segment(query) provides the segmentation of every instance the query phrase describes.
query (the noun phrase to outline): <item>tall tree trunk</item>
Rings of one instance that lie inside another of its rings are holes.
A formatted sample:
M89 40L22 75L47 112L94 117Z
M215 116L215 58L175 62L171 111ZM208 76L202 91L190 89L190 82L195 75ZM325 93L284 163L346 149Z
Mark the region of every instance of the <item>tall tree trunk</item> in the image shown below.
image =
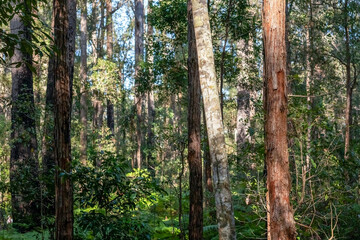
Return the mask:
M54 92L55 88L54 77L54 66L55 60L53 56L50 56L48 64L47 89L46 87L46 99L45 108L44 125L43 148L42 172L42 176L44 184L44 192L48 193L43 195L44 216L55 216L55 185L54 178L55 156L54 151L55 147L54 138L55 134L54 129L54 111L55 97ZM53 11L52 22L52 31L54 31L54 13ZM50 239L54 238L53 234L51 234Z
M113 32L112 11L112 1L110 0L106 0L107 21L106 29L107 31L107 59L108 61L112 61L113 55ZM110 130L111 130L113 136L114 134L114 106L109 98L107 101L107 125Z
M152 69L150 69L149 76L150 74L151 90L147 92L148 114L148 120L147 145L150 152L148 155L148 167L154 168L150 165L154 164L155 158L155 153L153 153L154 149L154 139L153 124L155 120L155 106L154 93L152 87L152 83L154 78ZM150 65L152 65L154 60L153 51L153 27L148 19L147 21L148 27L147 33L148 37L148 45L147 60ZM148 2L148 15L151 14L151 9L153 2L154 1L150 0Z
M201 149L201 140L200 136L201 128L201 91L198 65L197 60L195 36L192 12L192 5L190 0L188 0L188 5L187 9L188 13L188 77L189 106L188 111L188 158L190 173L189 179L190 189L190 207L189 230L189 239L194 240L203 240L203 210L202 203L203 199L202 182L202 172Z
M192 8L194 23L195 35L198 58L199 70L202 94L203 96L210 151L212 161L213 177L213 183L215 191L215 197L219 235L219 240L231 240L236 239L235 224L230 186L229 169L225 141L224 130L221 115L221 110L216 81L216 75L210 25L206 0L192 0Z
M344 21L345 37L346 71L346 98L345 121L346 126L345 133L345 142L344 159L348 159L349 150L351 142L351 136L352 114L352 101L353 87L354 87L351 80L351 64L350 41L349 33L348 12L348 0L345 0L344 13Z
M54 12L55 24L54 29L55 45L59 50L55 53L54 72L55 94L55 160L56 164L55 183L55 227L56 229L55 236L57 240L73 240L73 191L71 178L66 174L71 172L71 136L70 132L71 120L72 84L74 61L75 40L76 20L76 0L54 0Z
M238 155L241 153L247 142L249 142L249 138L247 134L250 124L249 125L250 109L250 92L243 86L249 85L250 81L250 74L251 76L250 69L251 67L249 63L249 58L251 54L249 50L249 40L248 44L245 40L240 40L237 47L238 56L240 59L240 64L239 68L241 69L241 74L239 74L237 86L237 109L236 126L235 139L237 150Z
M304 199L306 191L306 184L307 178L311 177L306 175L310 174L310 169L311 153L310 155L311 147L311 135L312 129L311 125L312 121L311 112L312 105L311 90L311 86L313 79L314 75L313 58L313 34L312 36L313 28L313 17L312 4L312 0L310 0L309 17L310 15L309 25L306 30L306 75L305 84L307 99L307 108L308 112L307 117L306 143L306 148L305 163L302 167L302 180L303 184L302 189L303 189L301 198L300 202L301 204Z
M20 224L38 225L40 220L39 191L38 165L37 152L36 125L34 114L35 110L33 85L33 76L31 71L27 64L32 65L32 56L26 52L19 50L17 47L11 60L13 64L18 62L20 66L11 68L12 82L12 87L11 98L12 102L11 117L11 140L10 173L11 201L13 212L13 218L14 224ZM27 41L31 41L30 26L23 22L19 14L16 14L10 22L11 33L17 35L22 39ZM26 7L23 13L26 16L30 16L31 10L31 5L24 4Z
M136 138L137 143L136 158L137 168L141 169L142 161L142 121L143 123L142 116L142 109L143 93L141 93L139 89L140 85L140 74L141 68L140 64L143 60L144 50L143 42L144 38L144 4L143 0L135 0L135 88L136 94L135 101L137 118L136 127Z
M88 123L87 114L88 110L87 101L87 0L83 0L82 5L81 12L80 35L81 60L80 72L81 82L81 90L80 88L81 94L80 103L81 107L80 112L80 119L82 126L80 134L80 160L85 166L87 158L87 130L88 126L87 121Z
M226 17L225 28L225 37L223 45L221 58L220 69L220 100L221 112L222 120L224 120L224 112L223 114L224 106L224 95L223 88L224 84L225 66L226 49L228 41L229 35L229 30L230 20L233 2L233 0L228 0L227 19Z
M295 225L292 207L290 203L290 198L291 182L289 168L287 137L287 96L286 73L286 54L285 31L285 0L264 0L263 5L263 21L264 43L264 55L265 87L264 91L265 103L265 144L266 156L267 178L267 186L269 194L269 198L270 212L268 221L270 221L270 234L272 240L292 240L296 238Z
M92 47L93 62L96 63L99 56L98 55L98 41L97 32L96 28L98 20L97 11L98 6L97 1L98 0L93 0L92 3L91 22L91 31Z

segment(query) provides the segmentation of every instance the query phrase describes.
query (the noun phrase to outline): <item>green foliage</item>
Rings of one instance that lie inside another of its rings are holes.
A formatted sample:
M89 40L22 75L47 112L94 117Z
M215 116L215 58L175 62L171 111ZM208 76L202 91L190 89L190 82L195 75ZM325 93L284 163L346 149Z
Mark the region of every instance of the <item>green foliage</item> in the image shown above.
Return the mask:
M134 172L126 173L129 166L116 156L108 152L104 152L100 156L101 165L97 166L76 166L73 176L77 187L75 198L80 207L76 212L76 222L81 230L79 234L84 234L88 236L84 239L150 239L150 230L147 224L143 222L134 215L136 210L139 208L148 206L152 202L156 200L151 192L157 192L162 191L146 170L135 170Z
M49 54L53 52L53 49L46 42L46 40L50 41L52 39L48 32L49 32L46 24L40 20L39 16L34 13L38 11L37 7L39 3L45 3L48 1L42 0L27 0L23 1L15 0L0 0L0 25L2 28L0 30L0 54L1 52L0 64L6 64L13 55L16 48L33 56L33 54L42 56L46 53ZM8 26L10 21L17 14L18 14L22 22L32 30L26 33L26 34L30 35L31 42L19 35L8 33L3 27ZM29 68L34 72L36 71L30 63L26 63ZM19 65L20 63L12 63Z

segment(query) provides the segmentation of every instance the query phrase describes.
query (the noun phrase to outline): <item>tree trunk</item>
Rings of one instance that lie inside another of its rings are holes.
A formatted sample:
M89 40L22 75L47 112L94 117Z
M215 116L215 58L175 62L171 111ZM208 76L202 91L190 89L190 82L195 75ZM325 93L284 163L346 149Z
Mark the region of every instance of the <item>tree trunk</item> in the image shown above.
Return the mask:
M229 35L229 27L232 8L233 2L233 0L228 0L227 13L227 15L225 25L225 37L222 50L220 66L220 100L221 112L222 120L224 120L224 112L223 114L224 106L224 94L223 89L224 85L225 65L226 49L228 41Z
M346 127L345 132L345 140L344 159L348 159L349 150L351 142L351 136L352 114L352 103L353 85L351 79L351 61L350 44L348 16L348 2L349 1L345 0L344 19L345 38L346 69L346 99L345 120Z
M234 214L233 210L229 175L228 162L225 141L224 130L221 115L220 101L218 95L218 91L216 83L216 75L210 25L206 0L192 0L192 9L194 21L194 25L198 58L200 79L205 111L210 151L212 161L213 177L213 181L215 192L215 197L219 235L219 240L231 240L236 239Z
M80 160L82 164L86 165L87 155L87 126L88 128L87 119L87 114L88 110L87 101L87 0L83 0L82 5L81 12L80 35L81 60L80 74L81 80L81 90L80 88L81 93L80 104L81 107L80 112L80 119L82 126L80 134Z
M57 240L73 240L73 194L72 181L68 174L71 174L71 142L70 127L71 123L72 83L74 59L76 15L76 0L54 0L54 10L55 24L54 29L55 45L58 50L55 55L54 72L55 94L55 160L56 164L55 187L55 236Z
M211 165L211 158L209 146L208 136L207 132L206 119L205 115L204 106L203 107L203 120L205 128L204 131L204 141L203 145L204 157L203 155L204 161L204 173L205 179L204 177L206 189L210 192L212 193L213 191L212 175L211 172L212 172Z
M110 0L106 0L107 21L107 27L106 25L107 35L107 59L108 61L112 61L113 55L113 32L112 11L112 1ZM108 100L107 98L107 125L113 136L114 134L114 106L109 98Z
M201 91L199 75L199 70L197 62L196 46L191 1L188 0L188 68L188 88L189 96L188 119L188 158L190 173L189 181L190 187L190 206L189 229L189 239L194 240L203 240L203 210L202 203L203 199L202 182L202 172L201 149L201 140L200 136L201 128Z
M142 161L142 121L143 123L142 116L142 106L143 94L139 91L140 83L140 74L141 68L140 64L143 60L144 50L143 42L144 38L144 4L143 0L135 0L135 88L136 94L135 101L137 118L136 127L136 138L137 143L136 158L137 168L141 169Z
M265 104L265 142L267 175L267 186L269 194L269 198L270 212L268 221L270 221L270 234L272 240L292 240L296 238L295 225L292 207L290 203L290 198L291 182L289 168L287 137L287 96L286 73L286 54L285 31L285 0L264 0L263 5L264 58L265 85L264 94Z
M154 139L153 124L155 120L155 110L154 93L152 89L152 83L154 78L152 69L151 68L149 74L150 76L151 90L147 92L148 114L148 129L147 127L148 132L147 133L148 137L147 142L147 146L150 151L148 155L148 168L154 169L153 168L152 164L154 164L155 158L155 153L153 153L154 149ZM154 60L153 51L153 27L148 19L147 23L148 25L148 29L147 33L148 37L148 47L147 60L150 65L152 65ZM151 12L152 0L148 0L148 15L152 13Z
M26 64L32 65L32 57L31 55L16 48L11 59L12 63L19 63L20 66L11 68L12 80L12 87L11 98L12 102L11 117L11 139L10 174L11 200L14 226L18 227L16 224L40 225L40 205L38 169L37 149L36 128L36 123L34 115L35 110L33 84L33 76L31 70ZM22 22L20 15L16 14L10 22L11 33L17 35L22 39L27 41L31 41L30 26ZM31 5L24 4L29 8L24 9L23 14L28 16L31 12Z
M55 157L54 152L55 148L54 144L54 138L55 134L54 129L54 111L55 97L54 92L55 88L54 77L54 66L55 60L53 56L49 57L48 69L45 110L44 123L43 150L43 153L42 168L43 166L42 175L45 189L44 190L47 194L43 196L44 216L55 216L55 186L54 177L53 173L55 165ZM52 24L52 29L54 32L54 13L53 11ZM50 239L54 238L53 233Z

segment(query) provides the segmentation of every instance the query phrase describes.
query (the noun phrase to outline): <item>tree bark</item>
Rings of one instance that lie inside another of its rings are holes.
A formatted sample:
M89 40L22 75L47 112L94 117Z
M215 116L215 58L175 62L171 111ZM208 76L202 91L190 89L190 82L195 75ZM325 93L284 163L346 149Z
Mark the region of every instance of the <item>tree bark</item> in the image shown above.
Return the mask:
M80 119L82 126L80 134L80 160L82 164L86 165L87 155L87 130L88 126L87 121L87 114L88 110L87 101L87 0L83 0L82 5L81 12L80 35L81 60L80 72L81 82L81 87L80 92L81 90L80 107L81 105L80 114Z
M206 119L205 115L204 106L203 107L203 120L205 128L204 132L204 142L203 146L204 156L203 155L204 161L204 173L205 179L204 177L205 185L207 190L212 193L213 192L212 173L211 162L211 158L209 146L208 136L207 132Z
M198 65L197 60L195 36L192 12L192 5L190 0L188 0L188 5L187 9L188 13L188 88L189 96L188 119L188 158L190 173L189 179L190 189L190 206L189 229L189 240L203 240L203 208L202 203L203 199L202 182L202 172L201 149L201 140L200 136L201 128L201 91Z
M73 194L72 181L68 174L71 174L71 140L70 129L71 123L72 83L74 59L76 19L76 0L54 0L54 12L55 24L54 29L55 45L58 50L55 54L54 71L55 95L55 160L56 164L55 183L55 236L57 240L73 240Z
M136 139L137 143L136 158L137 168L141 169L142 161L142 121L143 123L142 114L142 107L143 95L139 89L140 85L140 74L141 68L140 64L143 60L144 54L144 48L143 44L144 36L144 4L143 0L135 0L135 89L136 93L135 102L137 118L136 125Z
M215 191L215 197L217 216L219 235L219 240L231 240L236 239L235 224L230 185L228 162L225 141L224 130L221 115L220 101L218 95L218 90L216 82L216 75L210 25L206 0L192 0L192 9L194 21L195 37L196 41L201 87L204 103L210 151L212 161L213 177L213 183Z
M269 215L271 240L294 240L296 236L296 231L292 207L290 203L290 198L291 182L289 168L287 137L287 96L286 73L286 54L285 31L285 0L264 0L263 5L264 58L265 86L264 92L265 100L265 144L266 156L267 178L267 186L269 194L269 201L270 211Z
M154 149L154 143L155 145L154 139L153 124L155 120L155 106L154 93L152 89L152 83L154 78L152 69L150 69L149 76L150 74L151 90L147 92L148 114L148 126L147 130L149 131L147 133L148 137L147 142L147 146L150 151L148 155L148 168L149 168L153 169L152 164L154 164L155 158L153 151ZM154 64L153 63L154 58L153 53L153 27L148 19L147 21L148 27L147 33L148 37L148 45L147 60L150 65ZM151 7L153 2L154 1L150 0L148 2L148 15L151 14Z
M44 215L47 216L55 216L55 185L54 178L55 156L54 152L55 148L54 144L54 138L55 134L54 129L54 111L55 97L54 92L55 88L54 77L54 66L55 60L53 56L49 56L48 69L47 83L46 94L45 112L44 121L44 127L43 146L42 175L46 193L43 197ZM52 31L54 31L54 13L53 11L52 24ZM53 234L50 239L54 238Z
M232 8L233 2L233 0L228 0L227 13L227 15L225 25L225 37L222 50L220 66L220 100L221 112L222 120L224 120L224 112L223 114L224 106L224 95L223 88L224 84L225 66L226 49L228 41L229 35L229 27Z
M40 225L40 205L38 169L37 149L36 128L36 123L34 115L35 109L33 83L33 75L28 65L32 65L32 57L29 53L20 50L16 47L11 62L20 64L11 68L12 82L11 98L12 102L11 117L11 140L10 173L11 201L13 212L13 220L16 228L18 223L32 225ZM16 14L10 22L11 33L17 35L22 39L27 41L31 41L30 26L23 22L20 15ZM22 14L30 16L31 10L31 5L25 4L26 8Z
M345 123L346 127L345 132L345 139L344 160L348 159L349 155L349 151L351 142L351 136L352 114L352 105L353 85L351 79L351 64L350 41L349 33L348 12L348 0L345 0L344 13L344 21L345 37L346 71L346 100L345 119Z
M107 23L106 27L107 33L107 59L108 61L112 61L113 55L113 32L112 11L112 1L110 0L106 0L106 8L107 16L106 14ZM114 134L114 106L109 98L108 100L107 98L107 125L113 136Z

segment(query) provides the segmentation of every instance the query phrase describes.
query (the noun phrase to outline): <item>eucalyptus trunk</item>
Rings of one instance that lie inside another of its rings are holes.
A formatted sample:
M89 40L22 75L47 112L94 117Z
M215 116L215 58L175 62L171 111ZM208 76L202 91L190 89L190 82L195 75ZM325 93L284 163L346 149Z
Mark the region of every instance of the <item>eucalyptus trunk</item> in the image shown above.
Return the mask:
M201 131L201 92L198 63L197 60L195 36L192 12L192 5L190 0L188 0L188 4L187 8L188 14L188 89L189 97L188 120L188 158L190 173L189 179L190 187L190 206L189 229L189 240L203 240L203 208L202 204L203 200L202 181L201 141L200 133Z
M285 31L285 0L264 0L263 7L264 58L265 85L264 89L265 123L265 146L266 156L268 199L270 211L268 215L269 231L272 240L294 240L296 236L295 222L293 216L293 210L290 201L291 182L289 168L289 158L287 140L287 95L286 54Z
M72 85L74 65L76 18L76 0L54 0L54 43L58 50L55 54L54 71L55 95L55 126L55 163L56 168L55 175L55 236L56 240L73 240L73 190L71 178L67 175L71 173L71 136L70 132L71 126Z
M144 39L144 4L143 0L135 0L135 88L136 94L135 98L136 114L137 118L136 125L136 140L137 144L136 155L136 160L137 168L141 169L142 163L142 139L143 141L142 132L142 125L143 121L142 116L142 108L143 94L140 90L140 81L141 67L140 65L143 60L144 54L144 47L143 43Z
M107 11L106 17L107 23L106 27L107 35L107 59L108 61L112 61L113 57L113 31L112 10L112 1L110 0L106 0L106 13ZM114 106L110 99L107 99L107 125L113 136L114 134Z
M81 105L80 114L80 119L82 126L80 134L80 160L85 166L87 158L87 130L88 126L87 121L88 123L87 115L88 111L87 98L87 0L83 0L82 5L81 11L80 32L80 38L81 60L80 73L81 81L81 85L80 92L81 90L80 107Z
M222 120L220 103L216 81L215 63L213 49L208 11L206 0L192 0L192 10L194 22L195 36L198 59L200 80L205 112L210 151L212 163L213 177L213 183L214 187L218 227L220 240L231 240L236 239L235 224L230 186L229 169L225 141L224 130Z
M11 69L12 81L12 85L11 98L12 102L11 115L11 138L10 177L12 215L15 228L20 226L16 224L40 225L40 203L38 169L37 149L36 128L34 96L33 83L33 75L28 65L32 65L32 56L26 52L21 50L17 47L11 60L15 66ZM27 23L24 22L20 14L16 14L10 22L11 33L17 35L22 39L27 41L31 41L31 30ZM26 9L23 10L23 14L29 16L31 12L30 6L26 4Z
M152 70L150 67L149 76L150 74L150 80L151 88L148 92L147 95L147 99L148 107L147 105L148 114L147 112L148 117L147 138L147 146L150 151L150 152L147 157L148 167L149 169L153 169L155 167L150 165L154 164L155 159L154 146L155 142L154 141L154 137L153 124L155 120L155 106L154 93L152 89L152 83L154 79ZM153 32L154 30L148 18L147 22L148 26L147 27L148 45L147 56L147 60L150 65L152 64L154 60L153 47ZM148 2L148 15L151 14L151 7L154 1L150 0Z

